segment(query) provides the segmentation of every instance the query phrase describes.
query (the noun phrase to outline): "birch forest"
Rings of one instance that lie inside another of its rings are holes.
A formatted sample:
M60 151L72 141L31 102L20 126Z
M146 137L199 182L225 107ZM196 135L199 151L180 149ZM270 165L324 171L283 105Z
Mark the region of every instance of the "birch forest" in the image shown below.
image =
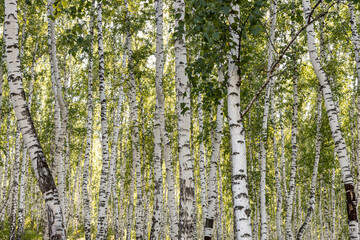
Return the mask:
M360 22L360 0L0 0L0 240L63 240L67 239L100 240L198 240L251 240L314 240L360 240L360 223L358 219L360 188L360 39L358 26Z

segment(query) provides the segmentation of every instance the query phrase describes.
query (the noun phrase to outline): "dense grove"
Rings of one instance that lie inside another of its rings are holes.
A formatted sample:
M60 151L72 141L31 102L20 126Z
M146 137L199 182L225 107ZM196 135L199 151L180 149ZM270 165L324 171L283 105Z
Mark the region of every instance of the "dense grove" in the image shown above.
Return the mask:
M357 0L340 1L280 0L259 1L237 0L71 0L4 0L0 5L0 121L0 239L48 239L52 240L89 239L236 239L277 240L308 239L359 239L358 200L360 193L360 41L358 29L360 8Z

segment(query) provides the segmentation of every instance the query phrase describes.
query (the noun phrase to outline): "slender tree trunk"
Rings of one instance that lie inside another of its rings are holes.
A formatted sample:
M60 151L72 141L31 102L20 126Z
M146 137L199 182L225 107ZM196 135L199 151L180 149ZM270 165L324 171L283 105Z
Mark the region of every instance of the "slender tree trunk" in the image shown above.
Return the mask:
M240 77L238 73L238 68L234 59L238 59L239 50L240 46L233 46L229 54L229 60L228 75L229 75L227 96L228 102L228 118L230 131L231 145L232 173L232 188L233 196L234 218L234 228L235 239L239 240L252 239L251 224L251 214L248 192L248 184L247 167L246 154L245 131L240 113L241 113L240 104ZM231 29L232 42L239 43L239 35ZM235 14L230 14L230 24L233 24L236 18ZM238 5L234 5L233 9L236 14L238 14L240 10Z
M8 70L8 79L10 90L10 95L19 127L21 131L24 141L27 146L35 174L39 184L40 189L43 194L48 213L49 229L49 235L52 240L62 240L66 239L66 235L62 211L60 204L59 197L54 181L46 161L42 148L38 139L26 101L22 81L22 76L20 68L18 41L17 0L5 0L5 20L4 35L7 55L6 55Z
M267 240L269 235L268 230L267 216L266 205L266 192L265 188L266 184L266 170L267 150L266 146L267 141L268 121L269 114L270 100L273 84L274 79L271 79L269 84L267 86L264 103L264 113L262 121L262 129L260 145L260 153L261 165L260 169L261 173L260 188L260 199L261 221L261 240ZM270 25L270 37L268 45L268 68L267 79L271 78L271 69L273 62L273 44L275 36L276 19L277 7L277 2L271 0Z
M218 206L216 206L218 195L218 184L217 173L218 165L220 157L220 149L222 137L223 121L223 99L221 99L220 103L217 107L216 126L216 130L213 143L212 152L210 163L208 193L208 208L206 214L204 234L204 240L211 240L213 236L213 232L215 220L215 216ZM224 80L223 70L221 66L218 71L218 80L221 84ZM220 224L215 227L220 228ZM218 179L221 181L221 178Z
M56 21L52 20L53 14L53 6L54 0L48 0L47 12L48 14L48 42L50 59L51 71L51 76L53 83L53 88L54 94L56 101L55 108L60 107L55 112L57 119L55 119L56 129L56 134L57 139L55 141L55 154L54 161L57 167L58 177L59 196L63 215L64 222L66 228L66 219L65 202L66 196L65 187L64 154L63 155L64 145L64 141L66 130L67 123L68 119L66 106L62 94L62 86L58 68L57 54L55 34L55 22ZM61 113L61 119L59 118Z
M4 56L3 55L5 54L3 50L2 52L2 56L0 58L0 128L2 124L3 112L3 90L4 76L3 69L4 65L3 60ZM1 49L3 48L1 45Z
M13 180L11 185L12 197L11 213L10 218L10 240L15 240L17 239L16 234L16 227L18 208L18 197L19 189L20 161L20 149L21 145L20 140L20 133L18 128L17 127L16 133L15 152L15 156L13 168L14 171L12 180Z
M285 205L286 203L287 191L286 178L286 174L285 155L285 142L284 129L282 119L282 111L281 109L279 115L280 121L279 119L280 125L281 143L281 154L280 158L281 166L281 178L283 194L284 198L283 198Z
M89 34L91 39L90 40L88 70L88 79L87 102L87 106L86 135L86 145L84 158L83 171L82 189L83 205L84 229L85 235L85 240L91 240L91 204L88 189L89 170L89 166L91 155L92 138L93 128L93 54L94 32L94 21L95 1L92 1L90 20L90 27Z
M272 88L272 93L270 94L274 96L271 99L271 119L273 127L274 132L273 135L273 149L274 155L275 177L275 184L277 196L276 215L276 220L275 218L276 226L276 232L277 238L278 240L282 240L283 239L282 232L282 193L281 185L280 174L278 163L277 141L276 136L276 128L275 109L274 92L274 88Z
M165 104L162 83L162 70L156 78L156 93L158 106L159 116L159 121L161 137L162 142L163 146L163 152L166 171L167 198L167 207L169 212L170 222L170 239L178 239L179 229L179 225L178 208L176 203L175 194L175 183L173 170L172 163L171 153L171 149L168 132L167 133L165 122ZM157 7L159 16L157 23L157 37L158 35L157 41L159 52L159 56L157 59L160 66L156 65L159 69L163 69L163 50L159 50L163 48L162 27L160 31L160 22L162 24L160 10L162 14L162 1L159 0ZM157 3L157 1L154 2Z
M335 229L336 213L335 207L336 203L335 194L335 170L333 167L332 171L331 188L332 207L332 226L331 230L332 234L332 239L336 239Z
M316 134L315 153L315 157L312 176L310 191L309 201L309 205L306 217L297 234L296 239L299 240L303 238L304 234L312 219L312 216L314 212L316 203L315 200L317 177L319 160L320 158L321 142L322 144L321 137L321 133L322 103L322 98L321 91L319 88L319 91L317 101L317 127Z
M109 178L107 182L108 182L106 195L107 199L105 202L105 212L107 212L108 204L111 192L113 192L113 198L117 198L115 185L116 181L116 174L117 156L119 133L121 122L121 115L122 107L124 99L123 90L123 79L121 79L118 94L118 101L115 118L114 123L114 130L112 143L112 147L110 161ZM117 224L116 220L114 224ZM117 227L118 230L118 224L116 227Z
M190 115L190 89L188 77L185 71L187 64L187 58L184 29L184 25L179 23L184 21L185 15L185 0L176 0L174 4L175 11L175 15L180 17L175 17L175 26L179 34L175 38L175 76L177 88L178 102L178 130L180 173L179 171L180 187L179 215L180 219L179 228L179 239L193 239L196 235L196 212L194 208L195 192L193 166L193 161L190 150L190 128L191 124Z
M19 240L21 240L24 232L25 222L25 201L26 181L28 165L27 150L26 146L24 146L23 149L23 155L21 167L20 189L19 198L19 207L17 236ZM33 54L33 61L31 67L31 78L29 84L29 96L28 103L29 111L31 112L32 101L33 93L33 87L35 79L35 74L36 56L38 44L36 41L35 46L35 48Z
M164 99L162 89L163 65L163 20L163 4L162 0L155 0L154 5L155 10L156 26L156 74L155 78L156 90L156 104L154 116L154 143L155 147L154 152L154 183L155 181L154 190L154 204L153 211L152 224L150 236L150 239L160 239L160 233L164 223L162 207L163 207L163 191L162 168L162 158L161 129L160 108L164 108Z
M315 43L314 28L313 24L311 24L306 27L307 33L307 37L310 59L320 84L323 94L333 138L339 160L342 173L342 177L345 185L347 204L348 217L349 235L350 239L358 239L358 226L357 219L356 198L353 179L351 175L346 148L346 144L339 126L338 115L333 99L332 93L328 79L321 65L317 52ZM306 21L309 21L311 11L310 0L302 0L305 14Z
M293 240L293 231L291 227L292 225L293 203L295 195L296 187L297 160L298 145L297 140L297 135L298 131L297 127L298 111L299 98L298 97L298 77L296 71L297 66L296 65L296 56L294 52L292 57L293 65L293 111L292 119L291 140L292 149L291 164L291 169L290 174L289 189L287 198L286 219L285 223L286 231L286 240Z
M7 193L10 194L10 189L8 189L8 185L10 181L9 170L10 168L11 170L10 161L10 150L9 146L10 138L10 128L7 128L6 133L6 142L5 147L6 153L4 161L4 166L2 184L2 199L1 203L3 207L3 211L1 212L0 213L0 229L2 229L4 224L5 218L5 214L9 198L9 196L7 196ZM11 115L9 112L8 115L6 119L6 123L8 127L10 124L10 119Z
M206 181L205 174L206 176L205 167L205 149L204 142L203 137L204 139L203 129L203 125L204 119L202 105L202 97L200 93L198 96L198 110L199 130L199 134L201 134L202 135L200 139L199 146L199 173L200 177L201 197L200 195L202 210L202 215L201 217L203 224L207 215L207 208L206 199L207 201L206 194Z
M107 114L107 108L105 86L105 62L104 53L102 23L102 0L99 0L97 7L97 18L98 40L99 64L99 90L101 109L101 134L102 156L102 167L100 183L99 194L98 221L97 229L97 233L96 240L102 240L107 238L106 233L107 235L107 188L109 172L109 154L108 137Z
M357 172L357 186L356 193L358 197L360 194L360 93L360 85L359 87L360 81L360 40L359 38L357 26L355 12L354 7L351 1L348 1L351 27L352 35L352 41L354 46L355 60L356 64L357 82L357 118L358 134L356 162ZM357 208L359 205L359 201L357 201Z

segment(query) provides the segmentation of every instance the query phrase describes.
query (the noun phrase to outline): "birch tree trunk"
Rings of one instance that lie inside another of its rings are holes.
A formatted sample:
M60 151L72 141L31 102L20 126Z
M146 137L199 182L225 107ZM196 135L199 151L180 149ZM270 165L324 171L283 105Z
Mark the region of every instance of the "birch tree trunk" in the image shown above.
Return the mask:
M293 112L292 117L291 140L292 149L291 162L291 169L290 174L289 187L287 199L286 218L285 224L286 232L286 240L293 240L292 220L293 208L293 204L296 188L296 184L297 162L297 154L298 150L297 135L298 131L297 127L298 111L299 98L298 97L298 77L296 73L296 56L294 52L292 57L294 74L293 79ZM293 7L293 13L294 11L294 5Z
M131 40L129 43L128 48L129 54L129 58L128 62L129 66L130 88L130 111L132 127L132 135L131 133L132 144L133 168L136 172L136 186L137 194L135 228L136 226L136 239L143 239L144 228L143 223L143 208L142 185L141 160L139 140L138 112L138 109L136 97L137 93L135 76L133 71L134 67L132 52Z
M97 7L97 18L98 40L99 64L99 90L101 109L101 135L102 157L102 166L100 183L99 194L98 216L97 233L96 240L102 240L107 238L107 187L109 172L109 154L108 137L107 114L107 108L105 88L105 63L103 42L102 19L102 0L99 0Z
M205 163L205 149L204 142L203 137L204 139L203 130L203 125L204 119L202 105L202 98L201 94L199 94L198 99L198 110L199 130L199 134L202 134L202 137L200 138L199 147L199 173L200 177L201 193L201 197L200 195L202 210L202 215L201 217L203 224L207 215L207 207L206 200L207 200L206 196L206 192Z
M87 102L87 106L86 135L86 145L84 158L83 171L82 189L83 205L84 229L85 235L85 240L91 240L91 204L88 190L89 168L90 161L91 155L92 137L93 129L93 54L94 32L94 21L95 1L93 0L92 3L90 15L90 27L89 31L90 39L88 70L88 81Z
M20 133L18 128L17 127L16 133L15 152L15 156L13 168L14 173L13 174L12 185L11 183L12 199L11 211L10 220L10 240L15 240L17 239L16 232L16 227L18 208L18 197L19 189L20 161L20 144L21 146L20 139Z
M159 55L156 59L160 61L157 62L157 68L161 69L161 72L159 72L159 77L156 77L155 81L156 87L157 106L158 108L160 133L163 146L163 154L166 170L167 199L167 207L169 212L170 222L170 239L178 239L179 229L179 225L178 208L176 203L175 194L175 183L171 155L171 148L168 133L166 130L165 119L165 104L162 84L163 64L163 53L162 20L162 0L158 0L160 1L155 1L158 12L157 27L157 49L159 49Z
M4 51L2 51L2 56L0 58L0 128L2 124L3 112L2 107L3 109L3 91L4 75L3 70L4 64L3 60L4 56Z
M5 162L4 167L2 190L3 190L1 202L3 206L3 209L1 213L0 211L0 229L2 229L4 224L5 219L5 215L9 198L10 196L11 189L8 189L9 181L10 183L11 176L9 173L9 169L11 169L10 158L10 149L9 145L10 139L10 128L7 128L6 133L6 142L5 147L6 153L4 161ZM11 115L12 114L8 113L5 124L10 125L10 119ZM10 106L10 101L9 104ZM9 105L8 108L10 107ZM8 197L7 195L8 192Z
M127 35L128 43L127 41L128 61L128 67L130 83L128 94L129 94L130 106L130 121L132 125L131 141L132 143L132 156L133 160L132 171L136 170L136 179L137 197L136 220L136 239L142 239L143 231L142 201L141 168L141 161L139 143L138 111L137 109L136 92L136 85L135 76L133 71L134 65L133 61L131 41L130 24L129 14L127 1L125 1L126 12L128 24ZM134 190L135 176L133 176L131 181L130 190L130 199L128 216L128 220L127 239L130 239L131 231L132 217L134 196L133 192Z
M58 177L59 196L62 209L63 217L65 225L66 227L66 211L65 202L66 198L65 187L65 171L63 151L64 149L64 141L66 130L67 122L68 120L67 111L64 99L62 95L62 86L58 68L57 54L55 32L55 21L51 19L54 17L53 12L53 6L54 0L48 0L47 12L48 16L48 41L49 51L51 70L51 76L53 83L53 87L54 95L56 99L55 103L55 108L59 107L61 112L58 112L59 109L55 110L55 114L58 119L55 119L55 125L56 135L57 139L55 139L55 154L54 161L57 167ZM59 118L61 113L61 119Z
M340 164L343 180L345 185L347 204L349 235L349 239L358 239L358 225L357 220L356 197L354 187L354 182L350 170L346 148L346 144L339 126L338 118L338 114L333 100L331 88L327 77L323 69L319 60L315 43L315 35L313 23L306 27L307 37L310 59L316 75L319 80L323 95L331 129L332 135ZM310 0L302 0L306 21L310 20L310 15L311 11Z
M214 226L215 220L215 216L218 206L216 206L218 195L218 185L217 172L220 156L220 149L222 137L223 121L223 99L221 98L220 103L217 107L216 126L216 130L213 143L212 152L210 163L208 191L208 208L206 214L205 224L204 231L204 240L211 240L213 236ZM221 84L224 80L223 70L221 66L218 71L218 80ZM221 227L220 225L216 225L217 228ZM221 178L218 180L221 181Z
M272 92L273 82L274 81L271 76L271 69L273 62L273 44L275 36L276 19L277 7L277 3L273 0L271 0L270 25L270 37L268 45L268 63L267 70L268 68L267 79L271 79L267 86L264 103L264 113L262 121L262 129L260 145L260 153L261 165L260 169L261 173L260 188L260 193L261 229L261 240L265 240L268 239L268 225L267 221L266 200L266 192L265 188L266 184L266 169L267 151L265 146L267 142L268 120L269 115L270 99L270 93Z
M315 203L316 186L317 180L318 166L320 157L321 143L322 143L321 138L321 129L322 107L322 100L321 89L319 89L319 91L317 101L317 123L316 134L315 153L315 157L312 176L310 191L309 201L309 205L306 217L297 234L296 239L299 240L303 238L304 234L310 223L311 222L313 213L314 213L316 201Z
M348 1L351 27L352 35L352 41L354 46L355 60L356 64L357 82L357 119L358 132L357 151L356 159L357 173L357 186L356 193L359 197L360 193L360 93L360 85L359 87L360 79L360 40L359 38L357 26L355 12L354 7L351 1ZM357 206L359 206L359 201L357 201Z
M275 184L277 196L276 215L276 220L275 218L276 226L276 232L277 238L278 240L282 240L283 239L282 232L282 225L281 227L282 219L282 215L281 217L282 209L282 191L281 186L280 173L278 165L278 154L277 149L276 128L275 110L274 91L274 87L272 87L272 90L271 95L274 95L271 99L271 119L274 131L273 136L273 148L274 156L275 176Z
M124 99L123 92L123 78L121 78L118 93L118 100L116 112L114 121L112 145L110 160L109 177L108 176L106 195L107 200L106 198L104 209L105 207L105 212L107 212L108 204L111 192L113 193L113 198L117 198L116 190L115 186L116 180L116 165L118 145L119 133L121 122L121 115L122 107ZM115 72L115 76L117 76L116 70ZM115 224L119 223L115 221ZM116 227L117 227L118 230L118 224Z
M25 223L25 201L26 181L28 165L27 150L26 146L23 146L23 155L21 167L20 189L19 198L18 223L17 236L19 240L21 240L24 231ZM29 93L28 106L30 113L31 111L33 92L33 86L35 79L35 74L36 56L38 44L36 41L35 46L35 48L33 54L33 59L31 67L31 78L29 84Z
M155 78L156 90L156 103L154 117L154 128L153 132L154 136L154 183L154 201L152 223L150 235L150 239L160 239L160 235L163 224L163 198L162 165L162 155L161 132L160 108L163 108L164 102L162 88L163 66L163 9L163 5L162 0L155 0L154 5L155 10L156 26L156 74Z
M233 196L234 218L234 229L235 239L239 240L252 239L251 222L251 213L248 192L248 184L245 137L245 131L240 113L241 112L240 105L240 77L238 73L238 68L234 59L238 59L239 50L240 46L236 45L232 47L232 48L229 54L229 60L228 73L229 77L227 90L228 110L228 118L230 131L231 145L232 173L232 188ZM238 5L234 5L233 8L234 13L230 15L229 23L233 24L236 17L240 10ZM233 43L239 43L239 36L232 28L230 31Z
M49 229L49 235L52 240L66 240L66 235L62 211L60 204L59 197L54 181L46 161L42 148L38 139L26 101L22 81L22 75L20 70L20 66L18 42L18 32L17 7L17 0L5 0L5 18L4 33L6 49L6 57L8 69L8 79L10 91L10 95L19 127L26 145L32 162L32 166L39 184L40 189L44 197L48 213Z
M283 199L286 206L287 189L286 180L286 174L285 155L285 142L284 129L282 119L282 113L281 109L279 115L280 121L279 119L280 125L281 143L281 154L280 158L281 166L281 176L282 188L284 197Z
M187 57L185 41L184 25L179 22L184 22L185 14L185 0L176 0L174 4L175 12L175 26L177 33L175 40L175 74L177 94L178 116L178 130L180 173L179 171L180 187L179 218L179 239L193 239L196 235L196 212L194 208L195 192L193 166L193 161L190 150L190 127L191 123L190 116L190 84L185 70L187 66Z

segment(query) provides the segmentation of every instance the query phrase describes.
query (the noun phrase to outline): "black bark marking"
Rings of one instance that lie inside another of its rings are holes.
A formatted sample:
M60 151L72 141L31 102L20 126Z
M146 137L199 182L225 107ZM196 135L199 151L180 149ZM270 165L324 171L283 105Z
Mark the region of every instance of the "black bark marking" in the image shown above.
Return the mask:
M345 184L346 195L347 203L348 221L356 221L357 223L357 215L356 200L354 189L354 186L351 184Z
M36 161L39 179L39 186L42 193L45 193L51 190L56 189L55 184L49 168L44 155L42 151L38 151L36 154L35 161Z

